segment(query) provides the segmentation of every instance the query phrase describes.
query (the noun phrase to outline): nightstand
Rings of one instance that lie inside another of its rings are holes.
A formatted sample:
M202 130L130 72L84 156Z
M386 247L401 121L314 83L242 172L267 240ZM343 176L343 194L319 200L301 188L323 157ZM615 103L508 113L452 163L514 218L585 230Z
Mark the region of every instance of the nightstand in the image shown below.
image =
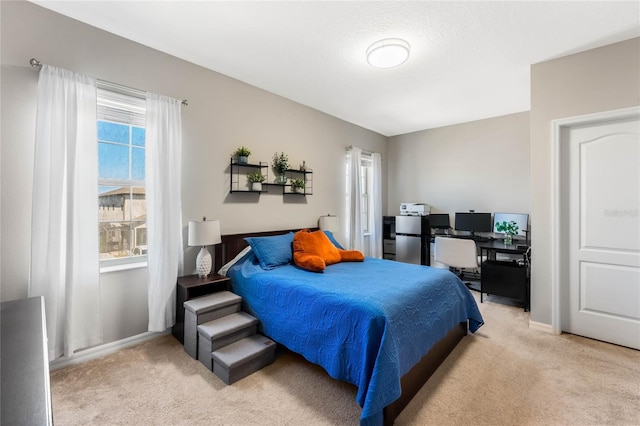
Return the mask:
M184 324L185 314L183 305L185 301L219 291L229 290L229 278L221 275L212 273L206 277L201 277L194 275L179 277L177 281L176 314L176 322L172 329L172 333L180 342L184 344Z

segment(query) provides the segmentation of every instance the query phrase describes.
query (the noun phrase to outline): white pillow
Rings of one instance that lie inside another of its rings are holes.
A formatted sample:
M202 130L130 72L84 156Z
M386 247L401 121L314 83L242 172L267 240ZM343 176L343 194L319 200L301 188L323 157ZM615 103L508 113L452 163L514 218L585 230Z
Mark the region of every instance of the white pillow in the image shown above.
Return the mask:
M232 260L227 263L222 267L219 269L218 274L225 276L229 268L232 266L243 257L250 251L252 247L248 246L245 248L237 255Z

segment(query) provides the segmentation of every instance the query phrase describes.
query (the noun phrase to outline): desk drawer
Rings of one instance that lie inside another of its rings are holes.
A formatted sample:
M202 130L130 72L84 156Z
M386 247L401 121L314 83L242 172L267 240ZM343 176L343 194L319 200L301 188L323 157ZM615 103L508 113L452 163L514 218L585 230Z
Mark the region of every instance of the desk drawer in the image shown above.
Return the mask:
M383 253L395 253L396 251L396 244L395 240L392 240L387 239L383 240Z

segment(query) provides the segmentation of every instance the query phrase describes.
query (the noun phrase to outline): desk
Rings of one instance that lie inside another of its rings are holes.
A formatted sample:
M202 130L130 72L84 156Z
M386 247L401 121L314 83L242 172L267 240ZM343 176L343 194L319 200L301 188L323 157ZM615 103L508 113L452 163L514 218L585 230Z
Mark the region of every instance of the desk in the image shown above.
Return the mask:
M486 293L518 300L525 311L529 310L530 304L529 256L529 247L524 246L520 246L516 244L506 245L500 239L487 242L477 242L479 248L481 257L486 259L481 266L481 304L483 301L483 294ZM497 253L502 253L516 255L517 259L506 261L497 259Z

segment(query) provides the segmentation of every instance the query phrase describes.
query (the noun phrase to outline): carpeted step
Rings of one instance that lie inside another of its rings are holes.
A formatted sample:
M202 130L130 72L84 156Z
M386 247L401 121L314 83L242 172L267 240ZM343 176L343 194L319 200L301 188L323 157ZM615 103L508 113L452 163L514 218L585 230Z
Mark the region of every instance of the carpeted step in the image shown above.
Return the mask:
M256 334L258 321L255 317L245 312L239 312L201 324L197 327L198 333L198 358L208 369L213 370L213 365L211 357L211 353L216 350L242 339Z
M198 351L198 333L197 328L199 324L202 324L240 311L242 298L235 294L228 291L222 291L196 298L184 302L185 313L184 336L184 350L192 357L197 359Z
M260 334L257 334L243 339L212 352L213 368L214 373L227 384L231 384L255 372L274 361L276 345L273 341Z

